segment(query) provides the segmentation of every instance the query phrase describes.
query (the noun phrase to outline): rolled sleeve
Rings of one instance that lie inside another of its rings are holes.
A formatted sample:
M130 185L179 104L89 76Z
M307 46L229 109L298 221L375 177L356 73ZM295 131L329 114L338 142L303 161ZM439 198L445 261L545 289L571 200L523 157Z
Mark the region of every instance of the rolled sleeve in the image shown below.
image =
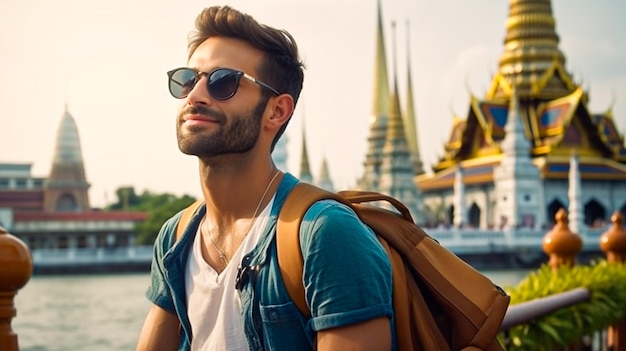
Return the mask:
M172 295L167 283L163 258L168 248L166 244L170 242L173 229L175 229L176 220L170 218L162 227L155 241L154 245L153 256L151 264L151 276L150 285L147 290L145 295L151 302L169 312L174 314L176 313Z

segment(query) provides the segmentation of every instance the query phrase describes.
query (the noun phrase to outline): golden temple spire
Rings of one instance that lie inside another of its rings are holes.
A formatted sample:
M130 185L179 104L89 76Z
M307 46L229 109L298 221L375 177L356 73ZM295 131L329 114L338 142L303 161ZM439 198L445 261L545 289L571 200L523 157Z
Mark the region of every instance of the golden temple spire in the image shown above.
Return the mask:
M372 116L373 118L372 125L380 118L387 115L389 110L389 89L387 65L382 17L381 0L378 0L377 4L378 8L376 47L376 53L375 71Z
M385 143L382 150L382 156L380 170L380 186L378 191L395 197L405 204L410 211L416 223L423 223L424 218L420 191L414 181L415 173L415 160L408 147L407 139L404 128L400 107L400 101L398 91L398 82L396 50L395 22L392 22L393 34L393 49L392 53L393 59L393 90L391 94L390 101L391 107L389 113L388 124Z
M395 37L395 22L392 22L392 28L394 29L393 36L393 46L392 50L393 60L393 89L391 93L390 102L389 118L386 137L387 143L402 138L406 140L406 136L401 113L397 80L396 54Z
M319 176L317 183L318 186L322 187L322 188L330 191L334 191L334 188L332 180L330 176L330 174L327 160L325 156L324 156L322 160Z
M300 172L299 177L301 181L312 184L313 182L313 177L311 172L307 148L305 128L304 126L304 122L303 120L302 135L302 152L301 157Z
M409 21L407 21L407 97L406 110L403 115L404 127L406 133L409 150L413 157L415 165L415 170L417 175L425 173L424 172L423 166L419 149L418 136L418 132L416 116L414 105L411 69L410 44L410 39Z
M389 89L386 54L384 42L382 19L382 15L381 0L377 1L377 27L376 40L373 105L373 109L370 118L370 129L368 139L368 148L365 159L363 163L364 171L362 178L358 182L358 187L362 189L366 189L370 190L377 189L381 164L381 156L386 137L390 102L389 97Z
M552 13L551 0L509 0L509 14L506 24L506 33L504 41L504 51L500 56L498 73L494 77L487 98L498 98L509 99L511 95L511 85L515 82L517 95L521 98L531 98L549 100L565 96L574 91L576 87L569 73L565 71L565 56L558 47L559 39L555 29L555 20Z

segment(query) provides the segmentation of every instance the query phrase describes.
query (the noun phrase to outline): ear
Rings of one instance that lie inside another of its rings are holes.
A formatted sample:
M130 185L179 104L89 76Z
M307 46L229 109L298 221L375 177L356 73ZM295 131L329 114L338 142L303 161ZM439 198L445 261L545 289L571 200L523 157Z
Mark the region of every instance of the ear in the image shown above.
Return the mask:
M285 93L270 99L267 106L268 111L267 114L268 118L265 118L265 127L272 129L278 129L290 119L294 111L294 101L291 95Z

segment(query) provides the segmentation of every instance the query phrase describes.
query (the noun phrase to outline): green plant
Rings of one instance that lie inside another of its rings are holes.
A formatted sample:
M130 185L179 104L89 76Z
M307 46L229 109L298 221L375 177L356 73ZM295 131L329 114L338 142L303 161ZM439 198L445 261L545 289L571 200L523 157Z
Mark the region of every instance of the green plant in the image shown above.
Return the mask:
M604 329L626 317L626 265L622 263L609 263L603 259L591 264L560 268L554 271L547 264L542 266L522 280L516 287L507 289L511 299L511 305L567 291L581 287L587 288L590 293L590 300L568 307L564 308L525 324L514 327L509 330L507 336L510 341L508 350L554 350L567 345L580 342L584 337ZM504 334L499 336L504 339Z

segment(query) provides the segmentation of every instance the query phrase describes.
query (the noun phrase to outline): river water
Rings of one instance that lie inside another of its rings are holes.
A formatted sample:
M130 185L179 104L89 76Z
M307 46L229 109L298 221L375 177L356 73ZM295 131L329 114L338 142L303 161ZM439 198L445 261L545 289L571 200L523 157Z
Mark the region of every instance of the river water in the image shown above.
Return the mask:
M118 351L134 350L143 321L150 305L144 294L149 283L149 274L136 274L68 276L34 276L14 299L18 315L12 320L12 329L17 334L20 351ZM512 270L504 271L483 272L497 284L503 287L513 286L526 275L527 271Z

